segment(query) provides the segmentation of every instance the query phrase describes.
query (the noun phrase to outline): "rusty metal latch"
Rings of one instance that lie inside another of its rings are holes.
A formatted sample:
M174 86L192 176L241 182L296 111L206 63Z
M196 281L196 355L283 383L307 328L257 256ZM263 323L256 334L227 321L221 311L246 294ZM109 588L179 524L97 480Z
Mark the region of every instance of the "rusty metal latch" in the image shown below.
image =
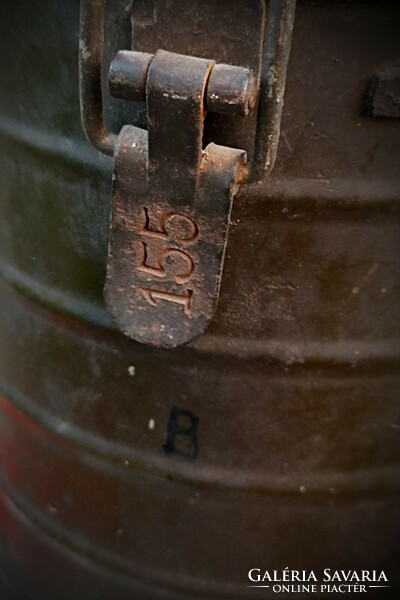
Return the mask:
M109 67L109 93L120 98L146 101L148 131L126 124L117 136L107 131L103 123L101 85L104 7L102 0L86 0L82 3L81 24L81 96L83 125L87 136L97 148L115 158L113 181L111 227L105 293L107 306L120 330L133 339L160 347L175 347L190 341L203 332L211 321L217 304L233 197L240 182L246 179L258 179L271 168L276 150L287 60L294 13L294 1L275 2L275 12L270 9L265 61L270 63L265 78L245 67L218 64L212 59L201 58L160 50L153 54L128 50L118 52ZM249 115L257 104L261 80L261 97L258 103L259 115L253 163L246 166L246 151L210 142L203 150L204 119L207 111L227 115Z

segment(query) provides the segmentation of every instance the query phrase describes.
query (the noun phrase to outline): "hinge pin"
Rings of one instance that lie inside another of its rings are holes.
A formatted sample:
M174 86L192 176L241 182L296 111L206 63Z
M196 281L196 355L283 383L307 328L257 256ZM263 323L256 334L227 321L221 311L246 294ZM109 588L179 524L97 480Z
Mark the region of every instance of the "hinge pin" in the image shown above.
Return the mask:
M247 115L256 105L258 89L257 81L251 70L247 68L223 64L215 64L212 69L208 81L205 103L205 108L215 113L233 115ZM148 72L154 55L140 52L123 50L117 53L110 66L108 81L110 94L114 97L127 100L146 101L146 85Z

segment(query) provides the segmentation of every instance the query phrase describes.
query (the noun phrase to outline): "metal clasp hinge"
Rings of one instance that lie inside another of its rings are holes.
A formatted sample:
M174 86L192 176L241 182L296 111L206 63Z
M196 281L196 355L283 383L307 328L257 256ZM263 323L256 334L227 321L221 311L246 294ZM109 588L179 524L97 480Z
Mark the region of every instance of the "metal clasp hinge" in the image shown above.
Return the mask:
M105 293L108 308L121 331L137 341L161 347L176 347L193 339L204 331L212 319L217 304L233 197L239 183L246 179L259 179L271 168L277 147L287 59L289 52L295 2L291 0L274 1L275 13L270 6L263 71L267 68L267 74L253 73L249 68L216 63L213 59L195 57L162 50L152 53L119 51L112 62L109 73L109 91L116 97L132 100L146 100L148 131L129 125L124 126L118 136L107 131L103 119L101 84L104 6L102 0L86 0L82 3L80 64L82 121L86 135L99 150L115 157L111 227ZM246 151L210 142L203 150L204 119L207 111L227 115L249 115L257 102L259 94L257 127L253 160L246 170Z

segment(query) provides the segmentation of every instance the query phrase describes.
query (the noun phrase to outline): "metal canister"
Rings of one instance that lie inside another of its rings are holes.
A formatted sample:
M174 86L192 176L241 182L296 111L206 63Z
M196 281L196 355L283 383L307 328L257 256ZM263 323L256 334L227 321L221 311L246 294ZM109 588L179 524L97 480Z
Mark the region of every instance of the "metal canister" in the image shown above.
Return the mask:
M0 187L0 454L0 589L2 598L45 600L205 599L275 597L285 569L304 574L294 585L321 583L336 571L351 573L353 585L362 571L386 576L363 581L371 598L397 597L399 545L398 489L399 485L399 236L398 3L384 0L334 2L298 0L277 159L274 169L262 182L243 185L234 201L220 296L214 319L205 333L185 346L164 349L130 340L116 329L103 301L111 202L112 158L100 155L85 139L81 128L78 89L79 1L19 0L1 4ZM124 1L109 2L105 31L119 48L127 48L130 24ZM125 123L144 124L144 105L107 99L106 115L116 132ZM154 26L157 13L151 1L143 2L149 16L140 23L143 31ZM172 22L191 18L190 0L171 13Z

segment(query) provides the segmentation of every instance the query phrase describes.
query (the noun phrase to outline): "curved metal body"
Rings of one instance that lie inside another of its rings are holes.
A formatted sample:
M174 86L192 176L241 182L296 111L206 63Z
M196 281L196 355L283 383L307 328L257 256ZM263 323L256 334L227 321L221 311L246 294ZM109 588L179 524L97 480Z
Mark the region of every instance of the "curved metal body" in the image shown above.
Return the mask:
M102 300L110 209L112 160L91 149L80 130L77 49L79 2L17 1L0 8L2 56L0 114L0 275L0 483L0 588L3 598L129 600L251 598L261 595L247 586L249 569L385 569L395 598L399 550L398 471L399 259L399 121L364 115L363 103L370 77L392 66L396 56L398 8L396 2L298 2L278 154L273 172L260 184L243 186L234 203L220 299L213 323L205 334L187 346L171 350L152 348L133 342L115 331ZM108 98L104 106L107 131L118 132L123 124L144 125L143 107ZM117 24L111 17L107 56L128 45L129 33L125 15ZM184 2L180 19L190 13L190 2ZM369 597L382 598L382 592L370 590Z

